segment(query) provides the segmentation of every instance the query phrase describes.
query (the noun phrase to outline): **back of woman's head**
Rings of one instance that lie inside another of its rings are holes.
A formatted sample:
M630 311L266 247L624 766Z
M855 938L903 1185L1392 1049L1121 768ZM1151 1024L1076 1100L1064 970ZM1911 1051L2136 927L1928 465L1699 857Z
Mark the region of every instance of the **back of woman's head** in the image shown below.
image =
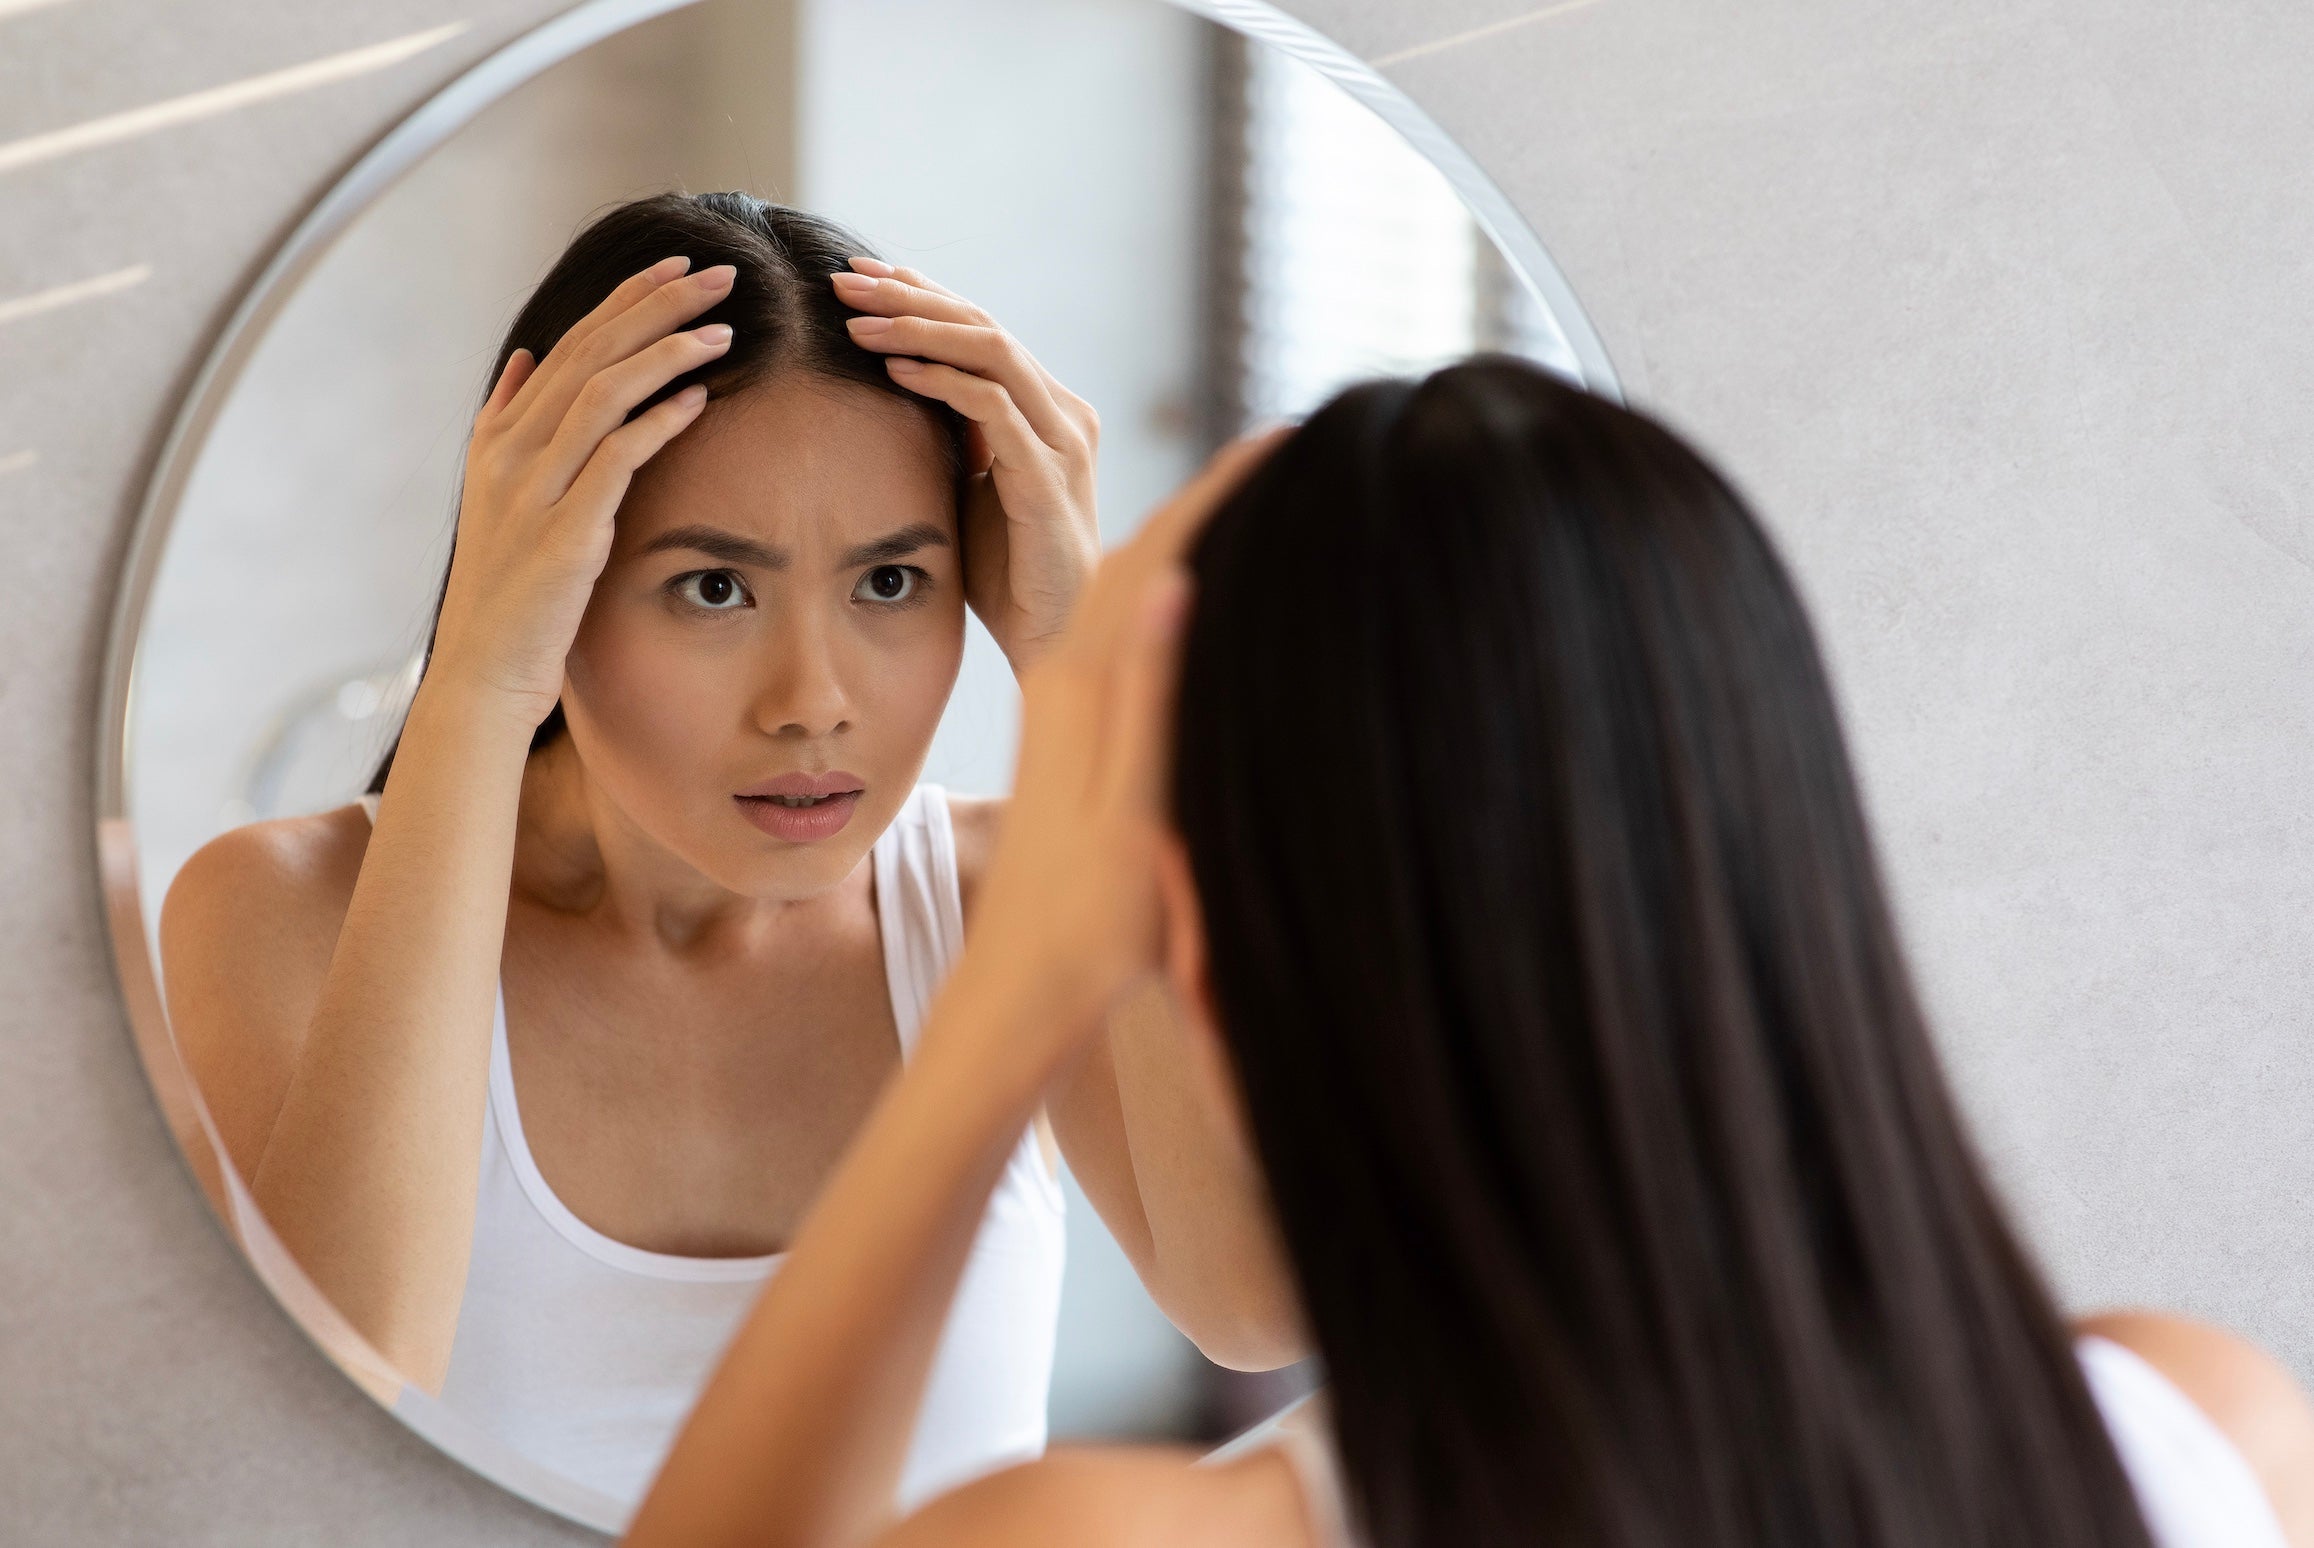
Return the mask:
M1376 1548L1562 1544L1712 1548L2147 1548L2145 1533L2054 1311L1970 1155L1907 982L1828 685L1802 606L1762 531L1729 485L1664 428L1519 363L1495 358L1348 391L1311 419L1219 514L1200 544L1180 695L1176 810L1205 912L1213 990L1330 1388L1353 1501Z
M880 356L853 343L845 321L857 314L840 302L828 278L874 252L860 237L824 217L736 192L688 193L670 192L615 205L582 228L534 289L501 342L484 389L498 380L516 349L543 361L567 332L602 304L621 284L667 257L687 257L692 273L726 263L735 269L732 288L722 301L689 321L688 328L724 323L734 329L729 346L719 358L698 370L675 377L633 411L637 414L697 381L706 384L712 400L726 399L784 373L811 376L830 386L879 393L924 416L934 429L950 476L961 484L966 452L966 424L952 409L896 384ZM565 727L559 705L534 732L533 749L554 740ZM390 748L374 771L367 790L382 793L395 755Z

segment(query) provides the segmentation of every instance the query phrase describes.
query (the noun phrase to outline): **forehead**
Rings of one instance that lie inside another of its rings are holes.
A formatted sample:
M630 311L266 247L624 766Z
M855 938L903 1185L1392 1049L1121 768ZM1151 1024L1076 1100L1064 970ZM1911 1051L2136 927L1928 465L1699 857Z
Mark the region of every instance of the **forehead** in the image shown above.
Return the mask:
M945 450L930 416L870 387L784 372L710 405L697 423L654 457L637 475L619 513L618 546L631 548L672 527L702 522L801 549L819 540L849 545L919 521L954 528L954 492Z

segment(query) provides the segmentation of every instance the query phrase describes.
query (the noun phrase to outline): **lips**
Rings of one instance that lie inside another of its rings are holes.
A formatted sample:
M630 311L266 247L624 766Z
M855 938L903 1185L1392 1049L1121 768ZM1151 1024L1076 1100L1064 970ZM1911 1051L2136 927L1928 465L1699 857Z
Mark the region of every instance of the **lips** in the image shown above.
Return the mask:
M831 837L847 825L864 790L864 781L842 770L820 774L792 773L765 780L734 794L735 803L747 821L768 835L792 843L812 843Z

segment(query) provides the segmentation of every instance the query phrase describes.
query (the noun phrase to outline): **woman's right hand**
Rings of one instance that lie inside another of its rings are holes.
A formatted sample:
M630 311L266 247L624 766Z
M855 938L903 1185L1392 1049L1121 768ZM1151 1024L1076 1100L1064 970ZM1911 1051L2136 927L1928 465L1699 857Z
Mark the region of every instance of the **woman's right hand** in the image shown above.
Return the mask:
M535 729L560 697L566 657L612 544L615 513L636 470L699 416L708 395L695 383L631 419L629 415L669 382L722 356L732 334L725 324L675 331L728 295L736 273L728 264L688 275L689 260L675 256L627 280L557 342L542 362L517 349L477 416L468 452L452 565L427 675L428 684L475 690Z

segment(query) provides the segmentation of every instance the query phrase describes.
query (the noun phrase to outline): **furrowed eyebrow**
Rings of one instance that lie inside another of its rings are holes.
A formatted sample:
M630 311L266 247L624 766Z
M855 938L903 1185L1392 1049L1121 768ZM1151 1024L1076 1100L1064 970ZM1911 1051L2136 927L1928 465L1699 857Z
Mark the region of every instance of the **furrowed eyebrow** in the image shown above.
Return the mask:
M773 571L785 570L790 562L788 554L784 551L721 529L695 525L672 529L653 538L641 551L645 554L674 550L691 550L728 563L746 565Z
M950 537L938 527L928 523L918 523L852 549L842 557L838 567L847 569L889 563L928 547L953 547Z

